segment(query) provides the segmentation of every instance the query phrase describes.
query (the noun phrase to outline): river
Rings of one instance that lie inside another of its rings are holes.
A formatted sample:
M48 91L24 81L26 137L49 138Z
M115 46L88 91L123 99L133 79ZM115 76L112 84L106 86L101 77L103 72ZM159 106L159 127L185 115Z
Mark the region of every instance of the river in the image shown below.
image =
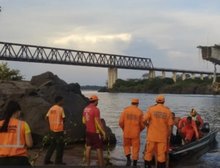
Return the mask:
M132 98L139 98L140 101L139 108L146 112L147 107L155 103L155 94L123 93L100 93L93 91L83 91L84 96L89 96L93 94L97 94L99 98L99 102L98 106L101 112L101 117L105 119L108 126L112 129L113 133L115 133L117 141L116 147L111 150L111 162L115 165L124 165L126 161L125 157L123 153L122 140L122 132L118 125L118 120L123 108L129 105ZM212 95L191 95L169 94L165 94L166 104L172 111L176 113L176 116L186 116L192 108L195 108L199 114L203 117L203 119L211 124L211 126L220 127L220 96ZM216 139L217 141L212 148L208 147L204 153L197 155L186 160L173 163L172 168L178 168L190 167L192 168L196 167L207 168L215 168L220 167L220 133L218 133ZM141 148L139 157L140 157L139 165L143 164L143 154L142 154L145 143L146 130L144 130L141 135Z

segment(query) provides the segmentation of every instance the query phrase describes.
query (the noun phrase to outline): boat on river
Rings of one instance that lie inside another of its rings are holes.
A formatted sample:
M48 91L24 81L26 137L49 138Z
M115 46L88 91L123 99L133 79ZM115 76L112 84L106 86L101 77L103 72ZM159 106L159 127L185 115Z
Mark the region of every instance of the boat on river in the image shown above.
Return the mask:
M169 153L170 159L173 160L179 159L185 157L186 155L188 156L194 153L198 152L203 149L207 147L209 145L213 144L215 142L215 138L218 131L218 129L216 128L211 130L209 131L211 132L206 133L203 137L198 140L192 142L187 144L175 147L172 148Z

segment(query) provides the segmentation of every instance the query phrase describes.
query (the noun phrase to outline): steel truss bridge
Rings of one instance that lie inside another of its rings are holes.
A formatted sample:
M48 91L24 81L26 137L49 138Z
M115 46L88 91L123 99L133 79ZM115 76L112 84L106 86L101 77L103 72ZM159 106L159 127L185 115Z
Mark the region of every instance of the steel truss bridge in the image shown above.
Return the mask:
M112 67L124 69L137 69L141 70L152 69L153 65L151 59L149 58L132 57L128 56L109 54L103 53L87 52L89 51L72 50L60 48L56 48L41 46L31 45L12 43L0 42L0 60L20 61L25 62L51 63L55 64L78 65L84 66L107 67Z
M108 87L111 88L117 79L117 69L124 69L145 70L149 70L149 77L155 77L155 71L161 71L164 78L165 76L165 72L172 72L174 81L176 81L176 73L181 73L184 75L187 73L193 74L191 75L200 74L202 79L204 77L201 75L213 75L213 72L188 70L174 69L162 68L154 67L152 62L150 58L145 58L129 56L120 55L103 53L83 51L79 50L75 50L59 48L31 45L14 43L4 42L0 42L0 60L16 61L25 62L44 63L59 64L72 65L87 66L100 67L104 67L108 68ZM183 81L185 78L183 75Z

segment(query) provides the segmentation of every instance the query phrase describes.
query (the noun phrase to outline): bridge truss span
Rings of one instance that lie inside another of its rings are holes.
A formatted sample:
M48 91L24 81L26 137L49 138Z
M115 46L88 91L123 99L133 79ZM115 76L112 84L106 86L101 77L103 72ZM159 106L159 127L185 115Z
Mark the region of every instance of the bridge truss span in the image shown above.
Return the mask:
M149 58L134 57L128 56L110 54L102 53L90 52L86 51L74 50L59 48L48 47L32 45L21 44L4 42L0 42L0 60L6 60L17 61L28 62L49 63L58 64L75 65L88 66L105 67L109 67L125 69L129 69L146 70L153 69L153 65L151 59Z

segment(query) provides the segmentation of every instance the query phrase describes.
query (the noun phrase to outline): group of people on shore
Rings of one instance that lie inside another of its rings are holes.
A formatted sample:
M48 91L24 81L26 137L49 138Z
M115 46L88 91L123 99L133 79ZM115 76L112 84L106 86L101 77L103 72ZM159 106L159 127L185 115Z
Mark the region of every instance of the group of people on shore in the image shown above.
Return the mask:
M151 168L153 156L156 156L157 164L157 168L165 168L167 159L168 151L171 142L173 144L177 144L179 139L185 143L191 142L194 138L199 139L203 134L199 131L203 124L203 121L200 116L196 113L195 109L192 109L190 116L182 118L176 117L167 106L164 105L165 101L165 97L159 94L156 98L156 104L149 107L145 115L138 107L139 103L139 99L135 98L131 100L131 105L125 108L121 114L119 120L119 125L123 132L123 142L124 152L127 159L126 166L131 166L133 159L133 166L136 166L139 159L140 143L140 134L142 130L147 129L146 144L144 154L144 164L145 168ZM28 160L27 147L31 147L33 144L30 128L26 122L19 119L21 111L20 105L14 101L10 101L7 106L3 117L0 121L0 165L30 165ZM83 111L82 121L86 129L86 150L85 155L86 161L86 165L90 166L91 149L96 149L97 154L98 164L100 167L104 167L103 150L103 140L106 140L107 136L102 122L100 116L100 111L98 107L97 108L99 99L96 95L92 95L89 99L89 103ZM55 104L50 108L45 117L48 121L51 134L51 142L44 159L44 165L53 164L50 158L56 149L55 165L66 165L63 161L64 141L63 143L65 114L63 108L64 98L58 95L55 99ZM172 132L176 126L176 133Z
M180 118L175 116L168 107L164 105L165 101L165 97L162 95L158 95L156 98L156 103L148 108L145 114L138 107L139 103L139 99L135 98L131 99L131 105L125 108L121 114L119 120L119 125L123 132L123 142L124 152L127 159L126 166L131 166L133 159L133 166L137 166L138 158L139 160L140 142L140 134L142 130L147 129L146 143L145 147L144 156L144 168L151 168L153 156L156 156L157 163L157 168L165 168L167 163L167 157L169 153L169 146L178 144L178 140L180 140L180 145L183 143L187 143L191 142L194 138L199 139L202 135L201 131L199 131L203 124L203 120L194 108L187 117ZM104 166L103 154L102 149L103 145L102 143L102 139L106 139L106 134L100 118L100 112L97 107L99 98L95 95L90 97L90 104L84 109L83 116L83 122L86 126L86 160L87 166L90 166L90 153L92 148L96 149L97 153L99 166Z
M145 114L138 108L139 103L138 99L131 99L131 105L125 108L120 117L119 121L119 125L123 131L123 142L124 152L127 159L126 166L131 166L131 155L133 162L133 166L137 166L137 160L139 159L140 141L140 134L143 129L146 128L146 141L144 155L144 168L151 168L152 164L153 157L155 157L156 161L157 168L165 168L168 163L168 157L170 148L174 145L181 145L187 143L189 143L195 139L199 139L202 135L201 129L203 126L203 121L200 115L196 111L195 109L192 109L189 116L181 118L176 116L168 107L164 105L165 101L165 97L162 95L158 95L156 98L156 103L148 108Z

